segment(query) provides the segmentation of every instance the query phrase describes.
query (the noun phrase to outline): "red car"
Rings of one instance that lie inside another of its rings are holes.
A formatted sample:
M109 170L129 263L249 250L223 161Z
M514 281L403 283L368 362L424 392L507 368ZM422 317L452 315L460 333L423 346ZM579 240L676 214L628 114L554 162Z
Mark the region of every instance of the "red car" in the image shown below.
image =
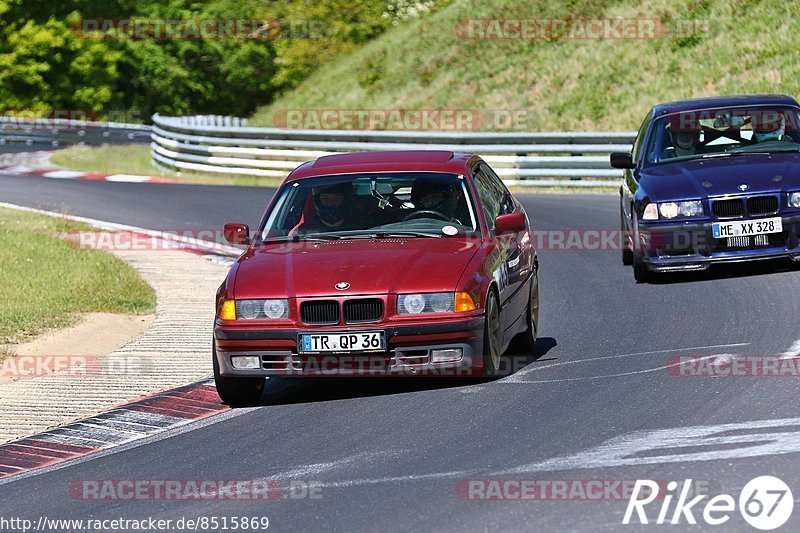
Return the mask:
M503 355L513 338L530 354L536 339L538 316L538 265L525 210L481 157L440 151L361 152L323 157L294 169L273 197L254 236L244 224L225 224L225 237L231 244L248 244L217 293L213 364L217 389L223 401L237 406L257 401L263 390L266 376L337 376L380 375L497 376L511 371Z

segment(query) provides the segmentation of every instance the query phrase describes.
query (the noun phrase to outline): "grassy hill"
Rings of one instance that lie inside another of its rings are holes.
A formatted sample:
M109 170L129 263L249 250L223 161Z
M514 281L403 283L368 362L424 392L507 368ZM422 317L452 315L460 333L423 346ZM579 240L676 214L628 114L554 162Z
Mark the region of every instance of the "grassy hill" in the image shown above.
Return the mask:
M794 15L794 4L783 0L754 1L682 0L582 0L558 1L536 0L460 0L425 18L404 23L352 52L340 56L322 67L296 89L255 112L250 125L273 125L281 110L430 109L484 110L490 115L496 110L524 110L524 128L518 124L511 129L541 130L636 130L646 110L656 102L692 97L734 93L777 92L795 95L800 91L800 71L796 65L800 19ZM639 40L562 38L544 40L467 38L457 30L468 19L587 19L620 17L626 19L655 19L665 35Z

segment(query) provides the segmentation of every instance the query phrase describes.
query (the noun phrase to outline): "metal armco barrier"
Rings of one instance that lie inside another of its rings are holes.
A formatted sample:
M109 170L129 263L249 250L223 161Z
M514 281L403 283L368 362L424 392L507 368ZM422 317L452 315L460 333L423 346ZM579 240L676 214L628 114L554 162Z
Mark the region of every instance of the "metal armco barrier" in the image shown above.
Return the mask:
M108 122L79 121L62 119L37 119L6 117L0 116L0 144L11 143L23 143L28 145L41 144L46 144L52 147L58 147L62 145L79 144L99 145L106 144L145 144L150 142L151 126L144 125Z
M0 143L15 142L47 144L53 147L80 143L93 145L150 143L153 165L178 170L283 178L301 163L324 155L365 150L413 150L436 149L480 154L508 184L526 186L592 187L617 185L622 172L609 166L608 154L613 151L628 151L635 136L635 132L442 132L288 129L247 127L246 119L222 116L167 117L156 114L152 116L153 126L132 124L51 119L41 120L0 117Z
M282 178L301 163L325 155L347 152L373 150L419 150L436 149L480 154L507 183L515 185L584 187L618 185L621 172L609 166L608 154L613 151L628 151L634 139L635 132L557 132L551 133L501 132L427 132L340 130L312 130L246 127L246 120L221 116L166 117L155 114L153 118L151 154L155 164L173 169Z

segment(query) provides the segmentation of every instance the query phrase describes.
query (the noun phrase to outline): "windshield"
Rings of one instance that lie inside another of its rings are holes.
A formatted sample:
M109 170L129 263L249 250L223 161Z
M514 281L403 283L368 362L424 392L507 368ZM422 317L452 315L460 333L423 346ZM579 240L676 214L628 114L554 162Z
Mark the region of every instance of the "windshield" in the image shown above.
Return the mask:
M689 111L671 114L658 118L654 124L648 144L647 161L651 164L659 164L703 158L749 153L770 153L800 150L798 109L791 107L755 107L751 106Z
M478 229L474 209L463 177L454 174L405 172L401 173L374 173L339 175L305 179L287 184L281 190L259 233L261 240L277 240L366 236L451 237L473 233Z

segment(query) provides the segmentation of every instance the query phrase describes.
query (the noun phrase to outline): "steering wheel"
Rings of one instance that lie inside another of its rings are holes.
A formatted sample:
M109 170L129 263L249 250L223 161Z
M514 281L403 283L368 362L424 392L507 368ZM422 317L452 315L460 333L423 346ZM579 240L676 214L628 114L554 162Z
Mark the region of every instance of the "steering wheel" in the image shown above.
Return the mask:
M429 217L437 218L444 221L450 221L452 217L449 217L440 212L433 210L422 210L420 211L416 211L411 213L404 218L403 221L407 221L412 220L419 218L431 218Z

